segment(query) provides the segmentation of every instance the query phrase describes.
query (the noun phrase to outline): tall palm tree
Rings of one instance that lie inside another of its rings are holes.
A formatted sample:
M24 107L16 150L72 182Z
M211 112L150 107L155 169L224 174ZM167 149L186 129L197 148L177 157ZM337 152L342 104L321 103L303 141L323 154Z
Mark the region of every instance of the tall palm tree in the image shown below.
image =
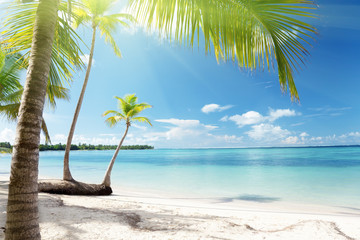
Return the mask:
M73 180L69 166L69 157L71 145L77 121L79 115L85 92L89 78L92 65L95 43L96 33L98 29L103 37L105 35L105 41L111 44L116 55L121 57L121 53L112 35L115 31L118 24L127 27L129 26L126 20L132 21L133 19L131 15L127 14L108 14L116 1L117 0L81 0L82 5L73 9L78 17L75 22L76 27L82 24L90 24L92 31L92 39L87 68L83 85L74 114L72 123L69 132L65 151L64 160L63 179L69 181Z
M38 199L37 195L38 185L38 163L39 155L38 148L40 140L40 131L42 120L42 116L48 80L52 82L55 87L62 80L71 81L72 66L81 67L83 63L80 59L81 54L77 35L69 26L68 22L58 15L58 10L69 13L64 4L60 4L60 0L41 0L33 2L29 0L17 5L7 6L8 14L1 32L1 46L12 50L11 54L21 52L24 57L24 65L27 69L27 75L21 100L15 142L12 159L7 208L7 217L5 239L40 239L40 234L38 220Z
M309 40L313 38L317 29L305 22L312 18L316 17L312 12L315 8L314 2L310 0L165 0L129 0L130 12L134 14L137 20L149 29L158 31L160 35L175 41L193 46L195 37L200 42L200 30L203 33L206 53L210 51L212 45L217 59L237 61L240 68L257 69L264 69L276 65L282 91L286 91L289 87L292 100L300 100L295 85L293 75L308 54L304 44L309 45Z
M13 150L8 196L7 209L7 216L5 236L5 240L16 239L41 239L39 225L38 202L38 162L41 124L43 110L46 92L46 88L51 62L52 47L58 14L57 15L59 0L40 0L37 10L30 56L25 85L19 112L15 142Z
M120 141L110 162L104 177L102 184L106 186L106 187L110 187L111 181L110 182L111 172L114 164L120 149L127 134L132 122L143 122L147 123L151 126L151 123L148 118L138 116L143 110L147 108L151 108L152 106L146 103L137 103L137 98L134 93L130 95L126 95L124 98L116 97L114 98L118 99L118 107L120 110L120 112L115 110L109 110L104 112L103 116L108 116L106 115L112 114L112 116L108 117L105 121L110 127L114 127L117 123L121 122L125 122L126 128L123 136Z

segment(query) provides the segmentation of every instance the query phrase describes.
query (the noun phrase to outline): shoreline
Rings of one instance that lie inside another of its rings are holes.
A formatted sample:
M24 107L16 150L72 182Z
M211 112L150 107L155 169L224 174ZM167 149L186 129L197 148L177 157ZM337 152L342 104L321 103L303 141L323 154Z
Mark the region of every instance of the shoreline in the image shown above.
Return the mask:
M302 239L342 239L351 240L360 238L360 209L350 209L334 208L316 205L305 205L280 202L276 203L255 203L244 201L221 201L215 202L210 198L189 198L171 195L167 195L149 190L145 191L137 189L120 189L114 185L112 196L76 196L54 195L39 193L39 199L40 223L42 239L56 240L65 239L185 239ZM8 179L3 173L0 177L0 227L5 226L7 189ZM4 233L0 233L1 240Z

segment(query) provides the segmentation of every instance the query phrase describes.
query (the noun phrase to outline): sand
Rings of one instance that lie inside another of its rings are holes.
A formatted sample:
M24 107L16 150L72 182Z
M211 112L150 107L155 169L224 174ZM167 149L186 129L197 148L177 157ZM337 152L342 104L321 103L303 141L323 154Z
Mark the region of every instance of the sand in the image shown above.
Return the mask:
M164 194L147 191L137 191L129 189L118 189L114 187L114 195L97 197L39 194L40 208L40 223L42 239L60 240L71 239L87 240L110 239L234 239L287 239L317 239L322 240L349 239L360 239L360 209L304 205L285 203L270 203L241 201L230 199L191 199L178 196L168 196ZM7 177L0 177L0 227L4 227L6 219ZM4 238L4 232L0 231L0 239Z

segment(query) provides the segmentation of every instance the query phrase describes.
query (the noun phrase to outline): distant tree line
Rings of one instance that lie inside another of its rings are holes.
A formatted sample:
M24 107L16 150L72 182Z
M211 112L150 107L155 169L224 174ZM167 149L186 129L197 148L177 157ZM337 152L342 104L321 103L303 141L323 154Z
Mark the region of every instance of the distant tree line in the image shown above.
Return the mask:
M105 145L99 144L101 145L83 144L79 143L78 145L71 144L71 150L115 150L117 147L117 145ZM46 144L40 144L39 150L42 151L56 151L65 150L66 146L67 145L63 144L59 143L59 144L52 145ZM153 146L145 145L130 145L126 146L122 146L121 149L124 150L139 150L150 149L154 149L154 147ZM11 149L12 147L10 143L8 142L0 142L0 148L6 148Z
M0 148L12 148L11 144L8 142L0 142Z

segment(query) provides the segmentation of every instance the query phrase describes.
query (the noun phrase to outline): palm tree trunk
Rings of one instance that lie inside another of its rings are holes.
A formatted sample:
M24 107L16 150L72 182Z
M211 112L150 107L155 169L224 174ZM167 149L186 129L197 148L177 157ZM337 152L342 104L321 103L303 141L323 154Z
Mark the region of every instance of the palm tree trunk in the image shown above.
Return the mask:
M38 200L38 171L39 149L41 125L43 109L50 66L53 40L57 21L58 0L41 0L37 10L29 64L24 91L20 107L11 167L7 209L7 216L5 236L5 240L16 239L41 239L39 227Z
M65 152L64 160L63 179L65 180L72 181L73 179L70 171L69 164L69 157L71 145L78 117L80 111L84 96L88 81L91 69L92 63L95 44L96 31L96 27L94 24L93 27L92 41L88 65L85 77L80 96L79 97L75 112L73 118L67 141Z
M110 182L111 173L112 169L118 154L120 150L124 140L128 132L129 126L130 128L130 123L125 124L127 125L126 130L114 154L108 167L102 183L106 187L110 187L111 181Z

